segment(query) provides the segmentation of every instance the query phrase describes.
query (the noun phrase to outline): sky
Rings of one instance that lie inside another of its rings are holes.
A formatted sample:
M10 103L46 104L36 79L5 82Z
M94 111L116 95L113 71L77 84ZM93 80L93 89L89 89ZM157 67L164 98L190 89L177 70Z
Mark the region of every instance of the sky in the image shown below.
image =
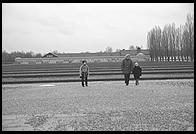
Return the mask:
M130 45L139 46L146 50L147 46L147 35L150 30L156 26L165 27L163 25L175 23L177 27L186 23L186 17L188 13L194 14L194 3L2 3L2 50L9 52L18 51L31 52L45 54L49 52L56 51L63 53L96 52L105 51L106 47L112 47L113 51L117 49L128 49Z

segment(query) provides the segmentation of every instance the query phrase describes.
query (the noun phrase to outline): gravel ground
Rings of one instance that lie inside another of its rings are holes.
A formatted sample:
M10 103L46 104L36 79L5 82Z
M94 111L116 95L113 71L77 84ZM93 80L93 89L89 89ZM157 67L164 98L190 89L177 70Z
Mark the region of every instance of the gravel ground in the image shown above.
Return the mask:
M23 117L23 124L31 126L33 131L47 130L58 131L105 131L103 130L110 131L194 131L194 80L155 80L153 81L141 81L139 86L134 86L134 81L130 81L130 85L126 86L122 81L112 82L89 82L89 87L83 87L78 83L71 83L29 84L10 84L2 85L2 131L14 130L18 130L17 128L9 127L8 117L18 116L17 118L13 118L13 122L20 119L20 124Z

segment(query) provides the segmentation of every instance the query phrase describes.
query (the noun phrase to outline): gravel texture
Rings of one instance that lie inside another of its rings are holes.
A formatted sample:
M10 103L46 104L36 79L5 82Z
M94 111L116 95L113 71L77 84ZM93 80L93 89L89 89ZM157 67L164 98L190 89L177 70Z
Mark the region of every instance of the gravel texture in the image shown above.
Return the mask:
M46 130L51 131L194 131L194 80L155 80L153 81L141 81L139 86L134 85L134 81L130 81L130 86L125 86L124 82L120 81L114 82L90 82L88 87L82 87L80 83L52 83L45 85L44 83L40 84L10 84L2 85L2 117L17 115L24 115L24 124L31 126L34 131ZM6 123L7 119L3 118L2 123L2 130L4 131L11 130ZM16 127L15 130L19 130Z

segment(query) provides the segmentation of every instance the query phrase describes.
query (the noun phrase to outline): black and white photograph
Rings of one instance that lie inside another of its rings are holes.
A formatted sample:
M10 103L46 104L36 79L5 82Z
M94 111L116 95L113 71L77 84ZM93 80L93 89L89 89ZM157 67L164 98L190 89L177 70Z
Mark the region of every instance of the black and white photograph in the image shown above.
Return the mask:
M194 3L2 3L2 131L194 131Z

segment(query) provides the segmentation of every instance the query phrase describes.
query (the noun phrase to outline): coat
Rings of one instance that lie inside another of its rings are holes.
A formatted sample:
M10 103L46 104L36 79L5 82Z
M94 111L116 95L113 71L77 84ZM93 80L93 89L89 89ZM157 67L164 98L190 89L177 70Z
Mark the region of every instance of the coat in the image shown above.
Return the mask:
M80 76L81 77L83 73L85 78L86 77L89 76L89 69L88 65L81 65L79 70Z
M135 79L141 78L140 77L142 74L142 70L140 66L135 66L133 69L134 80Z
M121 66L121 69L124 74L128 74L131 73L131 72L133 68L133 64L131 59L123 59Z

